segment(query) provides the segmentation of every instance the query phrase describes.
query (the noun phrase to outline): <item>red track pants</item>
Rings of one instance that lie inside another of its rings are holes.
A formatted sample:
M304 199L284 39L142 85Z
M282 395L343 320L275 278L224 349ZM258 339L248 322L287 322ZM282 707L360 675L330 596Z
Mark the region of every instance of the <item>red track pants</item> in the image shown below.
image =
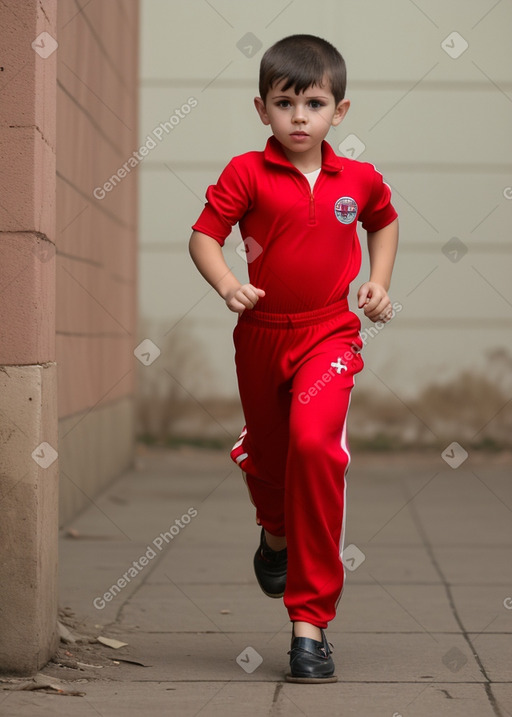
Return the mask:
M284 599L291 621L305 621L324 629L334 617L343 587L345 574L341 556L344 534L345 500L345 474L350 461L346 435L346 421L355 374L363 368L363 360L358 352L362 346L359 317L348 310L347 300L343 300L325 308L298 314L271 314L255 310L244 310L234 330L235 358L239 388L246 426L230 455L244 472L252 501L256 507L257 521L272 535L286 536L288 548L288 573Z

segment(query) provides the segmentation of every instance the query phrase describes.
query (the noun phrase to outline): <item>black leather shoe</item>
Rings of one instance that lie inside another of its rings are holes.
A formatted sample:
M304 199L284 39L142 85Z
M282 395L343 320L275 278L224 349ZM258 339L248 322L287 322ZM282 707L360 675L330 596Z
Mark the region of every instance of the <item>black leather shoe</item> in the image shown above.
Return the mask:
M326 638L323 630L321 630L322 641L317 641L310 638L292 636L291 650L289 651L290 659L290 673L286 674L285 678L288 682L312 684L317 683L329 683L336 682L338 677L334 675L335 666L331 656L332 650Z
M274 598L278 598L283 597L286 585L287 563L287 548L277 551L270 549L266 542L264 529L262 528L260 541L260 545L257 550L254 557L254 570L259 584L263 592L268 596Z

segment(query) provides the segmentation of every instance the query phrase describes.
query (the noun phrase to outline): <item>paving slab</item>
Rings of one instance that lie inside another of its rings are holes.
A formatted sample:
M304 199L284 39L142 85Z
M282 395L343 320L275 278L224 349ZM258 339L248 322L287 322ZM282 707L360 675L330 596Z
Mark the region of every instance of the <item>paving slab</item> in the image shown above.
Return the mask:
M427 584L437 584L441 582L439 574L435 568L427 551L424 546L416 545L381 545L376 542L355 544L364 553L364 560L357 569L351 571L347 570L346 582L368 584L377 581L388 584L398 583ZM351 544L346 540L345 547Z
M223 584L257 586L252 563L254 554L259 543L259 532L251 528L251 535L244 536L236 543L232 545L212 544L211 541L202 545L183 540L179 545L173 546L167 551L147 580L148 584L159 583L167 583L170 575L172 580L180 584L206 584L217 585L221 580Z
M512 633L512 586L491 585L477 586L454 586L451 590L453 596L455 607L464 627L467 631L476 632ZM509 609L505 608L505 603L509 605ZM512 654L512 638L511 640L511 656Z
M124 607L119 616L119 623L137 624L142 630L220 630L239 631L264 629L277 631L288 618L282 600L269 600L254 585L208 584L183 584L173 583L170 576L167 584L142 585ZM335 629L339 622L350 627L352 631L414 632L457 631L458 625L446 597L445 589L441 586L419 585L374 585L352 585L346 587L338 608L338 619L331 624L331 629Z
M46 717L68 715L71 708L75 717L90 717L97 714L112 717L124 717L128 714L178 715L182 717L220 717L249 714L259 717L277 716L282 717L316 717L319 713L319 688L315 686L283 684L273 685L261 682L249 683L220 682L201 683L180 682L168 683L140 683L117 686L107 693L102 683L91 683L81 687L87 691L84 698L65 698L34 693L12 693L2 706L6 717L32 713ZM435 714L445 717L494 717L495 713L490 706L482 686L445 684L409 685L386 684L382 685L364 685L364 692L360 684L338 683L322 686L321 708L330 714L359 717L363 715L413 715L417 717L430 717Z
M508 717L512 714L512 686L508 678L507 684L492 684L492 692L496 699L502 711L502 713Z
M120 682L149 681L250 681L282 682L288 666L288 653L290 642L290 631L288 623L278 632L271 633L259 632L234 633L224 632L157 632L149 633L133 629L108 634L129 644L114 653L111 660L124 658L141 662L144 666L134 664L106 665L98 673L99 679ZM374 683L410 683L427 684L440 682L478 684L485 683L485 679L465 639L457 634L381 634L355 633L344 635L332 633L329 639L333 643L336 672L341 682ZM249 675L237 662L237 657L246 655L249 648L249 665L255 664L261 656L261 663Z
M29 714L28 710L33 710L33 714L51 717L55 715L68 715L72 709L73 717L90 717L94 715L113 717L125 717L130 714L173 715L180 717L194 717L199 714L214 717L224 717L243 705L250 705L251 715L267 715L273 700L275 685L267 683L241 684L219 681L203 683L191 682L174 683L158 682L118 684L107 691L101 682L75 686L87 692L82 698L62 697L32 693L26 694L12 693L4 703L0 703L3 717L15 717L21 713Z
M431 717L436 714L445 717L490 717L496 715L492 709L482 686L445 684L411 685L389 684L377 685L343 684L332 685L332 689L325 688L325 702L330 714L359 717L369 715L385 715L391 717ZM318 696L313 687L299 686L298 690L291 689L292 685L284 685L279 695L280 716L288 717L318 715L318 706L316 707Z
M352 476L352 480L347 479L346 529L345 542L359 544L413 545L422 546L422 541L410 512L406 509L408 499L404 494L398 480L394 478L385 483L381 481L372 485L370 479L364 480L360 477L358 485Z
M221 537L227 542L240 524L247 525L247 515L254 513L245 500L246 491L237 473L224 474L201 476L190 480L186 491L179 490L178 484L184 482L184 478L156 476L148 486L141 474L131 472L126 475L126 488L117 486L114 500L110 500L110 494L104 494L95 500L87 514L82 514L67 527L87 536L123 536L128 540L150 540L166 531L193 507L197 510L205 529L208 522L208 529L223 527ZM194 518L186 527L194 535L194 524L198 518ZM232 520L233 505L237 505L238 519Z
M289 619L282 600L271 600L253 585L246 586L218 584L214 586L197 584L180 585L169 582L165 584L143 585L124 607L119 617L119 623L136 624L143 630L181 631L179 630L244 632L250 630L278 631ZM221 611L228 611L225 615Z
M445 588L440 585L422 585L374 583L369 584L351 584L349 581L344 590L338 609L338 615L332 625L338 625L339 621L354 631L374 632L407 632L458 631L458 625L446 597Z
M423 491L414 500L414 506L422 522L424 531L432 545L444 544L461 545L489 545L509 543L512 538L512 531L510 487L505 485L504 473L499 469L495 479L487 472L485 482L476 477L473 471L461 467L456 471L443 471L436 479L434 485Z
M487 634L469 635L472 643L490 680L497 682L508 683L509 687L512 687L512 637L508 634L492 634Z
M94 607L94 601L105 593L129 568L147 550L147 544L123 539L108 541L86 540L71 540L62 538L60 542L59 553L60 560L59 579L60 584L61 606L70 608L84 618L94 622L108 623L114 619L122 603L118 596L99 610ZM122 601L126 600L145 579L144 570L142 570L122 589ZM149 565L144 569L150 571Z
M201 717L260 715L275 717L328 714L416 717L437 714L447 717L506 717L512 715L512 667L510 655L511 611L503 603L511 594L508 565L512 541L510 459L474 454L455 472L437 455L355 455L349 477L346 546L353 542L365 555L364 563L348 574L337 617L329 627L339 683L321 686L291 685L282 680L288 665L290 622L281 600L269 600L259 591L251 567L259 531L241 474L225 453L147 449L132 470L126 472L62 530L60 544L60 603L74 611L71 629L110 636L129 643L117 651L90 643L87 647L63 646L71 662L80 658L88 664L49 664L42 673L59 678L67 688L86 692L82 697L4 690L0 694L1 717L68 716L128 717L143 713ZM136 560L140 567L100 610L93 605L93 598L107 594ZM151 545L156 553L142 566L139 560ZM169 538L157 549L155 543L167 531ZM198 514L182 521L192 508Z
M468 557L468 545L450 547L435 547L435 557L447 581L452 585L485 585L510 586L511 560L510 546L500 545L471 545L471 558Z
M221 574L223 583L246 585L256 585L252 564L253 556L259 541L259 532L251 529L251 535L243 535L237 543L231 546L204 544L199 551L197 543L191 543L185 534L177 545L171 545L148 579L149 583L168 582L165 573L172 575L172 579L181 584L208 583L217 584ZM354 571L347 570L346 580L352 584L375 584L375 580L389 584L400 583L425 584L440 584L441 580L424 546L380 546L362 543L357 546L365 556L364 562Z

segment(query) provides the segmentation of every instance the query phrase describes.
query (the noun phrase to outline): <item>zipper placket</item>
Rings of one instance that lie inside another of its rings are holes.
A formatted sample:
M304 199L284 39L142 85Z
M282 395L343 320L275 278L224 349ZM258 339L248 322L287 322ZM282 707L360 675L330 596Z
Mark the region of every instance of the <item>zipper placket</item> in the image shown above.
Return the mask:
M316 215L315 198L314 191L311 190L310 184L308 180L302 172L296 168L294 168L296 172L300 175L302 180L306 183L308 191L309 197L308 227L316 224ZM315 190L317 187L322 175L322 168L315 182Z
M321 180L322 174L322 169L321 169L314 186L314 190L312 190L308 180L302 173L302 175L308 187L309 193L309 207L308 226L316 225L316 215L315 196L315 192L318 188L318 185Z
M315 201L314 197L314 193L310 189L309 212L309 217L308 224L313 226L316 222Z

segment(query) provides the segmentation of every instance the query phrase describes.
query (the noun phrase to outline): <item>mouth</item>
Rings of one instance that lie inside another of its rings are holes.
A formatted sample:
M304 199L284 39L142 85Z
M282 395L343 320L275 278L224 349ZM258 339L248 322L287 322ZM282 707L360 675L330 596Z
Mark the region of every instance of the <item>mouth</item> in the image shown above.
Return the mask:
M291 136L296 137L305 137L309 136L306 132L300 131L296 131L292 133L291 132Z

